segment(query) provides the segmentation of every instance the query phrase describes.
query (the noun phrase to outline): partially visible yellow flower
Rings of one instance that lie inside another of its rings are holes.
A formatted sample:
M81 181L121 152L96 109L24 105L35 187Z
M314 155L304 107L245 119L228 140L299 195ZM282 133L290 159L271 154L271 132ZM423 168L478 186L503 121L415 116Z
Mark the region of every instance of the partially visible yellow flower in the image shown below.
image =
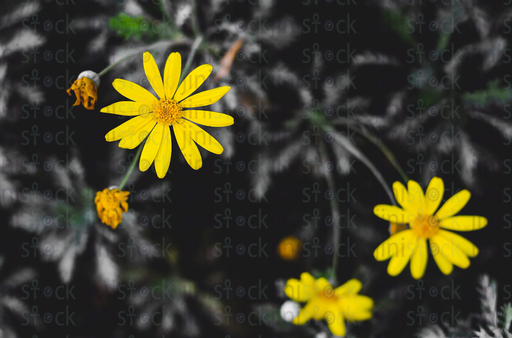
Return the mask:
M435 177L430 181L425 194L417 182L409 180L407 189L399 182L393 183L393 188L396 199L401 208L389 205L377 205L374 209L375 215L396 225L402 227L408 224L408 228L393 235L378 246L373 255L379 262L391 258L387 271L392 277L400 274L410 260L411 275L416 279L422 278L425 272L428 256L427 243L428 239L434 259L442 273L446 275L451 273L454 265L464 269L470 265L469 257L475 257L478 253L478 248L468 240L452 232L443 229L459 231L471 231L481 229L487 225L487 219L481 216L455 216L466 204L471 196L469 190L462 190L453 196L436 212L441 202L444 192L444 184L441 178Z
M305 272L301 274L300 281L296 279L289 279L284 290L287 296L293 300L299 302L307 302L292 322L297 325L303 325L311 319L319 320L326 319L330 330L334 335L343 336L346 334L345 320L350 322L367 320L372 317L373 300L369 297L358 294L363 284L357 279L351 279L341 286L334 289L326 279L322 277L315 280L311 274Z
M102 223L106 224L114 229L122 222L122 213L128 211L128 203L126 202L130 193L127 191L122 191L119 189L109 189L107 188L102 191L97 192L95 199L95 203L97 208L98 215L102 222Z
M129 149L133 149L147 138L140 158L139 169L144 172L154 163L158 178L163 178L166 174L170 164L172 148L170 126L174 132L178 145L187 163L196 170L202 167L202 159L198 149L196 143L205 149L216 154L221 154L224 150L220 143L196 124L213 127L222 127L231 125L235 122L232 117L228 115L210 111L183 109L207 106L216 102L230 90L229 85L205 91L191 96L203 83L212 72L212 65L203 64L192 71L178 87L178 83L181 75L181 57L179 53L171 53L167 60L164 71L163 81L157 65L153 57L149 52L144 52L143 57L143 65L147 79L158 96L158 98L144 88L132 82L121 79L114 79L113 86L120 94L133 101L121 101L103 108L100 112L129 116L136 116L107 133L105 137L108 142L120 140L119 147Z
M99 87L100 81L99 77L96 73L89 70L82 72L67 91L68 95L71 95L71 90L73 90L76 96L76 100L73 106L76 106L82 104L85 108L92 111L97 100L97 88Z
M302 241L301 241L297 238L293 236L288 236L290 237L286 237L281 240L278 246L278 252L279 256L285 260L293 260L297 258L300 252L301 247L302 245Z

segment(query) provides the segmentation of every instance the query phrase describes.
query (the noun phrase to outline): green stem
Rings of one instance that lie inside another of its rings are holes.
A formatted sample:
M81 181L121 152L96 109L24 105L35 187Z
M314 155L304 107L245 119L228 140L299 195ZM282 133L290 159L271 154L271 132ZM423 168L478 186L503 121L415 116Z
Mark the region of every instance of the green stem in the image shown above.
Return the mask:
M196 2L195 0L191 0L192 13L191 18L192 29L195 37L199 36L199 30L197 20L197 7Z
M334 139L350 153L357 158L367 166L374 175L385 190L393 205L397 205L393 195L392 191L384 179L382 175L378 170L372 163L361 151L351 144L351 142L346 138L342 136L337 134L336 131L332 127L324 125L322 126L325 131L332 133Z
M140 145L138 150L128 170L119 187L119 188L121 191L133 171L136 164L137 163L143 148L143 145Z
M199 46L203 39L203 36L198 36L194 41L186 63L185 67L182 72L180 78L178 85L178 89L184 77L191 65L192 61Z
M352 127L352 129L362 135L378 147L398 172L400 174L406 185L409 180L408 176L405 173L401 167L391 151L381 140L367 132L364 132L356 128Z
M333 240L334 250L336 253L336 249L338 246L340 241L341 233L338 223L340 212L335 198L331 198L330 203L333 219ZM331 277L331 284L337 287L337 275L336 275L338 260L338 254L334 253L333 257ZM330 172L327 172L326 177L327 183L330 190L334 192L336 191L336 188L334 180ZM324 143L320 139L320 147L319 147L321 158L328 160L328 158Z
M99 73L98 76L100 77L107 73L109 71L120 63L133 56L138 54L139 53L134 53L132 54L131 54L122 58L116 62L111 65L110 65Z

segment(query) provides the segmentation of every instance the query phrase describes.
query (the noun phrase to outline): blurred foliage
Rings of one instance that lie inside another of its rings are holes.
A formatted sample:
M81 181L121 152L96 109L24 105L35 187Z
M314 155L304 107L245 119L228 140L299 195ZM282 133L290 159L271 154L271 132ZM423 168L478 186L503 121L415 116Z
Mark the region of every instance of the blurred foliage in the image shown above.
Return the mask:
M170 21L166 22L165 26L162 22L141 15L134 17L122 12L110 18L109 19L109 29L115 32L118 36L122 37L126 40L133 39L137 41L144 40L145 43L151 43L157 41L169 39L174 39L182 35L181 34L175 25Z

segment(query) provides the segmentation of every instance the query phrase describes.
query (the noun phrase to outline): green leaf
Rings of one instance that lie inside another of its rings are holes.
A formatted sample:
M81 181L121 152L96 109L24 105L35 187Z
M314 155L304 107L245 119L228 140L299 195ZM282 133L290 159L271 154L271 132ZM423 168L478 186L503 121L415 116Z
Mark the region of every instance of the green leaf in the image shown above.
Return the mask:
M149 18L142 16L133 17L124 13L120 13L116 16L109 18L109 28L120 36L125 38L125 40L132 39L139 40L143 39L149 42L154 42L158 40L174 39L179 33L176 27L173 23L166 22L165 24L158 20L153 20Z
M399 11L386 8L383 8L382 12L384 23L390 27L391 31L395 33L405 42L411 45L415 45L415 41L411 34L405 30L407 26L409 18L401 14Z
M499 81L500 80L496 79L487 83L487 89L485 90L476 91L472 93L467 92L462 95L463 99L468 103L479 105L483 105L493 103L504 103L512 101L512 90L509 88L504 88L499 86Z

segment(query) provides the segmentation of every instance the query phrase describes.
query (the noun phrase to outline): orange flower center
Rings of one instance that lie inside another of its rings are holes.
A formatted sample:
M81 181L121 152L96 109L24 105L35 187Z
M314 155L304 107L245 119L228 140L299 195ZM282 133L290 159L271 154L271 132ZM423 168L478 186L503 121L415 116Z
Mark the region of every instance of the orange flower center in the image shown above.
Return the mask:
M417 236L425 238L430 238L438 232L439 228L439 220L433 214L428 216L421 216L415 219L412 225L412 229Z
M182 109L176 100L168 99L161 99L154 104L153 109L155 119L160 123L167 125L171 125L177 122L182 116Z
M333 286L328 286L321 290L317 291L317 297L323 301L334 302L332 301L337 302L339 299L335 291L332 287Z

